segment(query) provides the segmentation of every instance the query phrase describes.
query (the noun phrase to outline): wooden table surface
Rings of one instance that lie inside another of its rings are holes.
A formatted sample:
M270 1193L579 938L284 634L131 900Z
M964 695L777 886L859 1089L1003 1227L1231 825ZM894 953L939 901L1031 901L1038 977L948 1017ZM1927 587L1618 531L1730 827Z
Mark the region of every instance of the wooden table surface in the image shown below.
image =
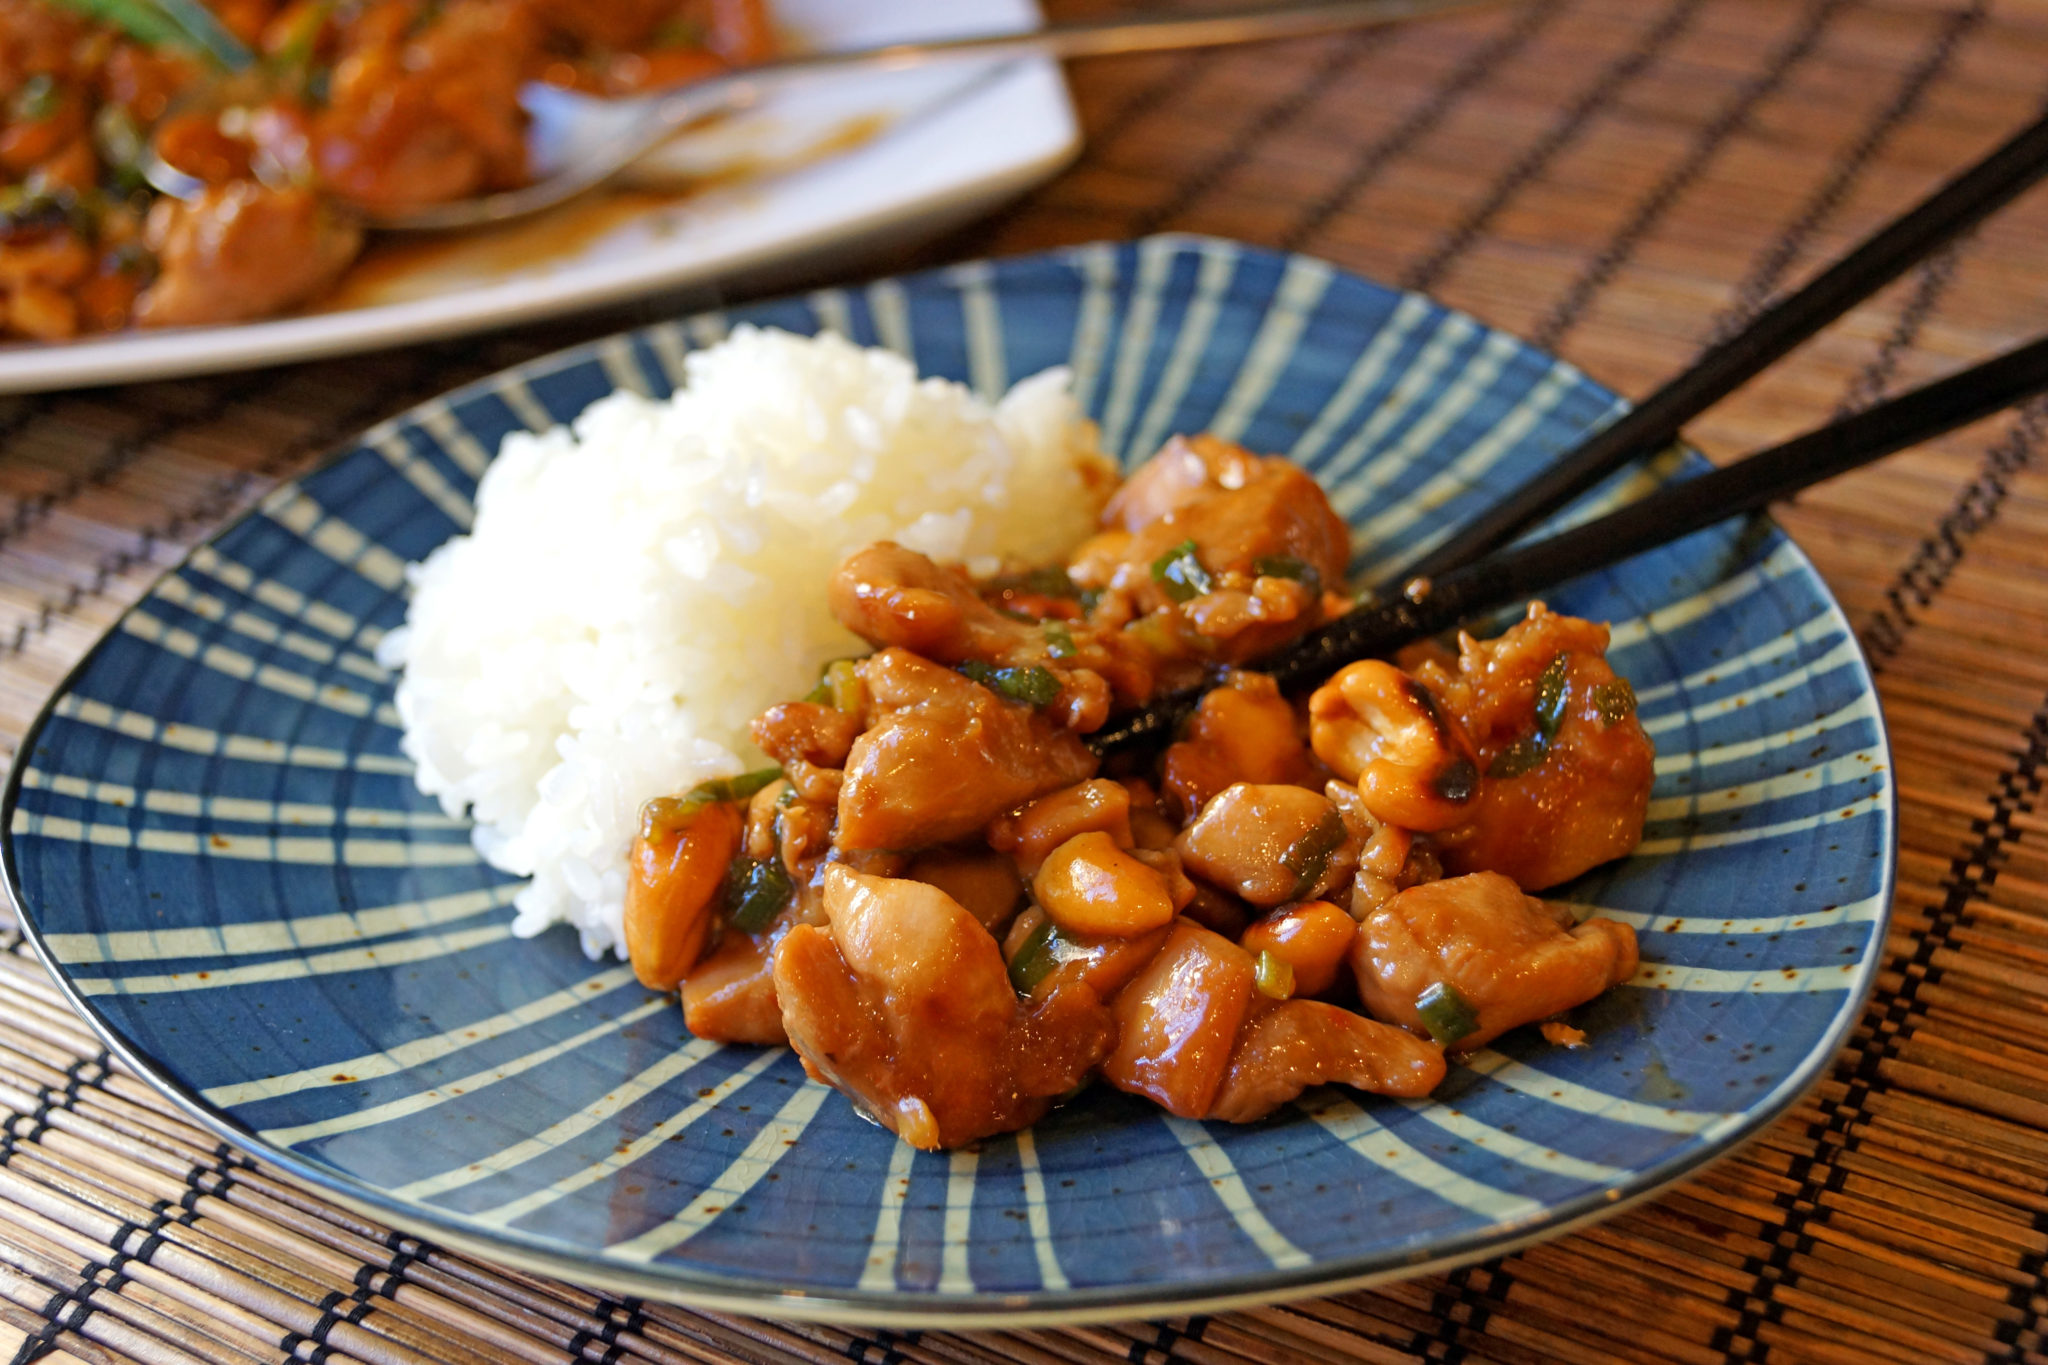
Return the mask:
M771 1323L621 1301L454 1255L345 1213L218 1148L102 1055L10 933L0 970L0 1346L24 1360L480 1362L959 1362L1598 1361L2047 1361L2048 1134L2048 818L2039 808L2048 749L2048 404L2038 402L1812 492L1781 517L1848 609L1878 673L1902 794L1900 886L1877 997L1830 1076L1759 1142L1660 1199L1579 1234L1454 1273L1287 1307L1151 1324L977 1334L860 1332ZM1167 230L1216 234L1313 253L1377 279L1419 289L1558 352L1621 392L1641 395L1728 327L2039 112L2048 96L2048 4L2038 0L1533 0L1405 30L1232 51L1094 60L1071 68L1088 144L1066 173L989 219L893 260L839 263L839 276ZM0 402L0 735L12 742L72 661L188 545L363 426L502 365L680 306L654 299L628 313L295 368ZM1861 308L1691 429L1709 455L1727 458L2048 329L2048 191L2037 191ZM1058 0L1055 18L1120 12L1099 0ZM137 1241L127 1209L148 1209L156 1233Z

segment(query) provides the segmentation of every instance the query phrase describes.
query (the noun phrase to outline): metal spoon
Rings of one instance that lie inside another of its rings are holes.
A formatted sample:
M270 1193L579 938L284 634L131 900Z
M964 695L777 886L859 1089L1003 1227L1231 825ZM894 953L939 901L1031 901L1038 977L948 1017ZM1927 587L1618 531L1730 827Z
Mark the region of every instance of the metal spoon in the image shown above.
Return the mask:
M794 80L848 70L898 70L943 61L1028 56L1079 57L1237 44L1384 25L1494 4L1501 0L1323 0L1312 3L1183 16L1061 25L1044 29L802 55L704 79L672 90L625 99L599 99L536 83L522 91L521 102L531 118L527 138L533 182L519 189L401 210L355 207L366 226L383 230L442 231L506 222L553 206L603 183L682 130L756 107L775 90ZM185 199L205 187L151 154L143 169L156 189Z

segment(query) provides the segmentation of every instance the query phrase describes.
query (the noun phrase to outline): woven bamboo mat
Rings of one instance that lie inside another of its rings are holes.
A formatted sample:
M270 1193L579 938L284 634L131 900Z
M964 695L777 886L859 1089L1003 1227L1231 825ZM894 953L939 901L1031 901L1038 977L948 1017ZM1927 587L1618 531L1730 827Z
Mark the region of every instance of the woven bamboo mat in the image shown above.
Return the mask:
M1284 1308L1142 1325L982 1334L860 1332L760 1322L612 1299L458 1257L337 1209L214 1145L103 1056L10 933L0 967L0 1345L20 1361L656 1362L1180 1362L2048 1360L2048 815L2039 810L2048 736L2048 404L2034 405L1817 490L1782 516L1848 608L1877 667L1902 791L1900 891L1877 998L1830 1077L1755 1145L1653 1203L1566 1239L1451 1274ZM1018 206L890 268L1173 228L1311 251L1380 279L1414 286L1555 349L1623 392L1641 393L1711 338L2040 109L2048 94L2048 2L2017 0L1553 0L1373 37L1080 64L1072 74L1090 140L1078 165ZM0 402L0 737L16 736L69 664L182 548L361 426L452 385L635 317L612 318L290 370ZM2048 323L2048 192L2038 192L1856 313L1694 429L1709 454L1729 456L2024 337ZM1110 4L1068 0L1067 18L1112 12Z

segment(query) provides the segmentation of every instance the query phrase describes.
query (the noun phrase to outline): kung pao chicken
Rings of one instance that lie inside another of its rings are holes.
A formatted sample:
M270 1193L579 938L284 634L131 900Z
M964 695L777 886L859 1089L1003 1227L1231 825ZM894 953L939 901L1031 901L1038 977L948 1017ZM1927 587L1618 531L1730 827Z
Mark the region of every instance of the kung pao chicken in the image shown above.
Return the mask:
M1095 534L1061 567L1019 569L981 580L888 542L848 558L828 586L833 613L874 651L829 665L812 695L770 707L752 723L757 744L778 766L649 803L632 853L624 926L633 968L648 987L680 993L688 1028L703 1039L794 1046L806 1068L918 1148L949 1148L1028 1125L1094 1077L1186 1117L1250 1122L1325 1081L1407 1098L1429 1094L1455 1054L1530 1022L1567 1046L1584 1037L1556 1017L1633 975L1639 958L1632 929L1534 896L1636 846L1645 816L1654 760L1628 685L1606 664L1607 628L1532 605L1502 636L1349 665L1298 704L1247 664L1344 611L1348 531L1313 480L1287 461L1200 436L1172 441L1113 494ZM1116 710L1220 674L1182 735L1154 762L1101 761L1082 739Z
M0 336L51 340L119 328L233 322L268 316L303 304L329 288L360 252L363 232L350 208L401 209L514 187L528 179L522 86L538 80L607 96L674 84L769 56L773 41L762 0L0 0ZM151 155L201 186L189 199L158 194L144 177ZM245 50L256 59L241 71L228 69Z

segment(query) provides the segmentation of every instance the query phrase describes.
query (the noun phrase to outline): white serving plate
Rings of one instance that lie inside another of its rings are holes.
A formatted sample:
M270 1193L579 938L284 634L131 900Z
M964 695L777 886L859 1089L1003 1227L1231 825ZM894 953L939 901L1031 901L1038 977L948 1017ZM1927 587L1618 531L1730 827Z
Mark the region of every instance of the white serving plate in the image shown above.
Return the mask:
M241 325L125 332L66 343L0 345L0 394L172 377L330 356L469 333L724 280L743 272L856 253L881 241L933 234L1017 193L1060 169L1079 148L1079 125L1056 62L983 60L903 72L836 76L794 88L726 127L678 144L642 166L620 192L490 233L386 241L355 267L336 297L308 312ZM1034 0L773 0L778 18L796 46L821 49L1035 27L1040 20Z

